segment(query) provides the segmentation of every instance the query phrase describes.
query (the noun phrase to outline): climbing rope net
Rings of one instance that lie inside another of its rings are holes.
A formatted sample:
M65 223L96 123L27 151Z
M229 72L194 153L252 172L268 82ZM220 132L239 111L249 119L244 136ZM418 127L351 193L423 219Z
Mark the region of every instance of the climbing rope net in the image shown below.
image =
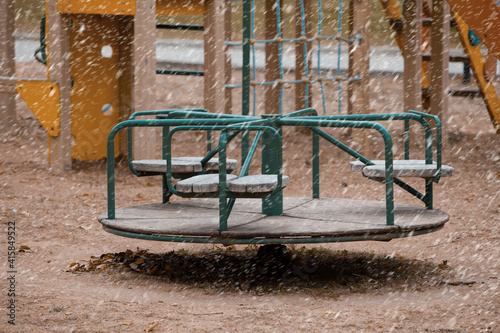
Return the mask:
M351 44L361 40L360 34L352 38L342 38L342 26L343 0L339 0L337 20L337 34L333 36L323 36L323 23L324 17L322 0L317 0L317 26L316 35L308 36L306 25L308 20L313 19L312 14L306 15L304 0L299 0L300 22L301 36L294 38L284 38L283 28L282 1L275 1L276 11L275 23L277 31L276 38L256 40L256 5L255 0L243 0L243 37L241 42L225 41L226 45L243 48L242 80L241 84L228 84L224 87L231 89L242 88L243 115L249 115L251 103L252 115L256 115L257 99L257 86L279 86L279 106L278 113L282 114L283 107L284 85L292 85L303 84L305 89L305 107L312 107L310 97L310 90L314 84L319 84L323 114L326 114L327 110L325 92L325 84L330 81L336 82L338 99L338 113L341 114L342 102L342 82L359 81L361 77L346 77L341 75L342 43ZM270 81L257 81L256 45L268 43L278 43L278 61L279 79ZM287 80L285 76L286 72L284 68L284 43L300 43L303 59L303 78L294 80ZM337 41L337 48L336 71L335 76L327 76L333 72L324 68L322 62L322 41ZM314 53L316 56L316 68L312 67ZM250 86L252 95L250 98Z

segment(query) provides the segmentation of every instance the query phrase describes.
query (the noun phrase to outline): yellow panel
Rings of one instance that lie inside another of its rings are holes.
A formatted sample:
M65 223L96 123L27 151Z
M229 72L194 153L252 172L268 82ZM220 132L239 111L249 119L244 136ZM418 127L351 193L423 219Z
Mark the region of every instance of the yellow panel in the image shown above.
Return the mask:
M156 0L156 14L159 15L203 15L205 12L205 5L203 0Z
M72 15L71 18L73 23L70 32L70 69L73 85L71 92L71 131L74 141L72 149L72 158L79 160L93 160L106 158L106 143L109 132L119 122L120 97L119 84L120 70L119 66L120 56L120 16L83 15ZM115 142L115 153L119 154L119 143L118 136Z
M135 0L58 0L58 11L62 13L85 14L131 15L135 15Z
M16 90L40 122L41 124L50 136L57 136L60 131L60 92L59 87L55 82L49 81L29 81L24 80L16 82Z

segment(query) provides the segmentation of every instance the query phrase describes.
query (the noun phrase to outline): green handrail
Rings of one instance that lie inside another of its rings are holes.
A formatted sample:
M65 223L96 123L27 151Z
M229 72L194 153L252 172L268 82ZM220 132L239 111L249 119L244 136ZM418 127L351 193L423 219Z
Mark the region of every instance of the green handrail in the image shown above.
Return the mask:
M114 141L117 134L122 129L134 127L154 127L177 126L194 126L199 125L212 126L212 128L216 128L221 125L228 125L238 123L239 119L222 119L151 119L129 120L117 124L109 133L107 143L107 173L108 181L107 179L108 195L108 219L115 219L115 178L114 169L115 165L114 154Z
M340 121L324 119L311 119L312 117L305 118L282 118L277 120L283 125L294 126L319 127L353 128L360 128L377 130L381 134L384 141L385 165L385 176L386 198L386 225L394 225L394 193L393 186L394 182L393 175L393 164L392 141L389 133L385 128L385 127L378 123L365 121L350 121L344 120Z
M437 171L435 176L433 180L434 182L438 183L441 177L442 167L442 125L440 120L437 116L413 110L410 110L407 112L421 116L423 118L433 119L436 124L436 157Z
M219 146L220 146L219 157L219 232L227 231L227 222L230 212L229 205L231 202L228 203L227 176L227 166L226 162L227 156L227 133L229 129L221 131L220 141ZM245 126L245 130L253 130L261 132L267 131L273 134L276 138L276 147L280 147L277 152L278 164L281 166L283 165L282 156L282 139L279 131L272 127L268 126ZM272 198L278 193L282 191L282 176L283 168L280 167L277 176L277 183L275 188L263 198ZM233 130L236 126L232 125L230 130ZM243 129L243 125L241 125L241 129ZM255 144L258 140L254 140ZM260 141L260 134L258 138ZM256 150L256 144L254 146ZM244 166L247 162L246 160Z
M127 133L127 158L128 166L130 170L134 175L138 176L142 175L133 167L133 143L132 145L133 139L133 133L132 128L128 128ZM152 116L167 115L173 112L180 111L182 109L168 109L164 110L138 111L131 114L128 120L133 120L139 117L148 116ZM197 108L193 109L185 109L182 111L191 111L202 112L206 113L207 111L204 109Z

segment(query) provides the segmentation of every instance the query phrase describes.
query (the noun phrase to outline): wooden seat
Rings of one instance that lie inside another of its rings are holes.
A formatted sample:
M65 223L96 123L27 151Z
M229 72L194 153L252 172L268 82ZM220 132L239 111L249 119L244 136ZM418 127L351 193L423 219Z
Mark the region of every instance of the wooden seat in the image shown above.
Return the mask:
M410 177L431 178L435 177L437 170L437 165L435 162L432 164L426 164L424 160L393 160L393 173L394 177ZM385 179L385 160L375 160L373 165L366 165L359 161L350 162L351 171L358 172L362 172L365 177L380 179ZM453 176L454 170L451 166L442 165L441 172L441 177L448 177Z
M174 157L172 160L172 173L195 173L200 172L204 169L208 171L218 171L219 167L219 162L218 158L213 158L209 160L203 168L200 162L204 157ZM166 160L160 159L156 159L154 160L135 160L131 162L135 170L142 172L151 172L166 173ZM227 159L227 166L228 172L230 172L237 168L238 163L237 160L231 159Z
M230 192L241 194L246 193L259 194L268 193L274 190L277 184L277 175L254 175L237 178L237 176L228 174L227 177L227 187ZM183 193L214 193L218 192L219 184L219 174L205 174L191 177L180 181L176 183L176 191ZM289 182L289 176L282 176L282 187L284 188Z
M178 192L185 193L217 193L219 188L219 174L205 174L191 177L177 182L175 187ZM226 179L229 181L237 178L237 176L228 174Z
M265 193L273 191L277 185L277 175L252 175L248 176L245 176L234 180L228 181L228 191L236 193ZM282 175L282 188L286 187L289 182L289 177Z

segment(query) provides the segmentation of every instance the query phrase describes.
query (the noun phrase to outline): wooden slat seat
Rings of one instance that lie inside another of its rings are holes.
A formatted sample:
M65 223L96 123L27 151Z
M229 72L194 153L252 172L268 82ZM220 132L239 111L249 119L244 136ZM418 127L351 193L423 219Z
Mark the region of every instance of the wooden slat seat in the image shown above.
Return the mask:
M394 177L411 177L432 178L436 175L437 167L436 163L426 165L425 160L393 160L393 171ZM373 165L366 165L359 161L350 162L351 171L358 172L362 172L364 176L371 178L385 179L385 160L375 160ZM441 177L448 177L453 176L454 170L451 166L442 165L441 172Z
M277 184L277 175L251 175L249 176L245 176L234 180L228 181L228 191L236 193L265 193L270 192L274 190ZM284 175L282 177L282 188L286 187L289 183L289 177Z
M208 171L218 171L219 167L219 162L218 158L213 158L209 160L203 169L200 162L204 157L174 157L172 160L172 173L195 173L200 172L204 169ZM151 172L166 173L166 160L158 159L153 160L135 160L131 162L135 170L142 172ZM227 166L228 172L230 172L237 168L238 162L234 159L227 159Z
M191 177L180 181L176 183L175 187L178 192L185 193L217 193L219 188L219 174L205 174ZM226 179L229 181L237 178L237 176L228 174Z
M227 187L230 192L239 193L239 194L246 193L258 194L267 193L273 191L277 184L277 175L254 175L237 178L237 176L228 174L227 177ZM219 180L219 174L205 174L191 177L180 181L176 183L176 190L182 193L214 193L218 192ZM289 176L282 176L282 187L284 188L289 182Z

